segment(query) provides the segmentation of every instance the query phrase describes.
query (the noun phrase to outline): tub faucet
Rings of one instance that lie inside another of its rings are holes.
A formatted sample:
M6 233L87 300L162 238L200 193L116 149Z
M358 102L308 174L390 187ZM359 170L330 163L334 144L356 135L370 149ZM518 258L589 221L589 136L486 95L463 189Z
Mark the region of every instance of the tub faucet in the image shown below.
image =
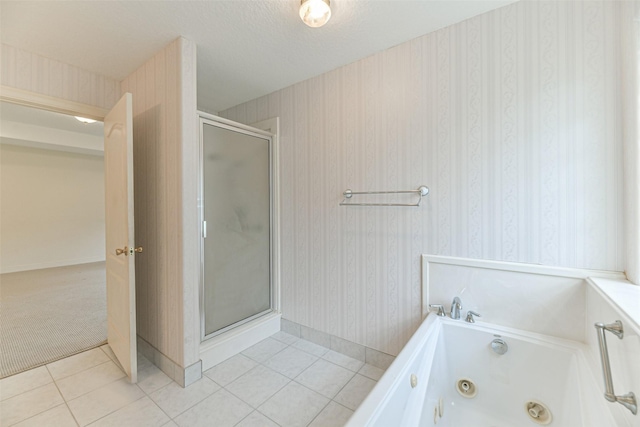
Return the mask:
M460 319L460 311L462 308L460 297L455 296L452 302L450 313L450 317L453 319Z

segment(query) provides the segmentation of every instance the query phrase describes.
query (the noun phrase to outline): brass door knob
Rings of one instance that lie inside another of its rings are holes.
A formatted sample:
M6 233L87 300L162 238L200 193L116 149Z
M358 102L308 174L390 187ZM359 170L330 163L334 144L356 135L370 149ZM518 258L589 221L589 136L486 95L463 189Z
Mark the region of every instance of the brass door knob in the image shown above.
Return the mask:
M115 251L117 257L118 256L123 254L126 256L130 255L129 254L129 249L126 245L124 248L124 249L117 248Z
M143 247L141 246L134 248L132 247L130 248L126 246L125 245L124 249L116 248L115 252L117 256L120 255L124 254L125 256L132 255L135 253L139 253L143 252Z

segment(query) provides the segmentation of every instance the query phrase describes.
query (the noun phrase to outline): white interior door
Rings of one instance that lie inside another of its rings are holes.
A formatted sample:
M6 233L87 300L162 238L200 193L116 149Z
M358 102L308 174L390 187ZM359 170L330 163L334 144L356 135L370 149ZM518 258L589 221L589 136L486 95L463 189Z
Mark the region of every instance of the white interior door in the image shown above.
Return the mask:
M143 249L136 248L134 237L133 153L132 104L132 94L126 93L104 119L105 198L106 260L107 282L107 304L108 342L132 383L137 382L136 310L135 293L135 255Z

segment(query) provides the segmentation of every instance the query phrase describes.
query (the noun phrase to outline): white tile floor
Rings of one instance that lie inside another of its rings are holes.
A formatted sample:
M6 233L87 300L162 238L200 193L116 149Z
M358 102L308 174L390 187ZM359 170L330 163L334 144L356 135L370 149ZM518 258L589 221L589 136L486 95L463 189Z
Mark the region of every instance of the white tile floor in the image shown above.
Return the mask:
M280 332L203 373L203 378L184 390L142 356L138 356L139 383L133 385L128 383L107 345L4 379L0 381L0 426L133 426L217 426L261 427L282 426L338 427L344 424L383 374L383 370L285 333Z

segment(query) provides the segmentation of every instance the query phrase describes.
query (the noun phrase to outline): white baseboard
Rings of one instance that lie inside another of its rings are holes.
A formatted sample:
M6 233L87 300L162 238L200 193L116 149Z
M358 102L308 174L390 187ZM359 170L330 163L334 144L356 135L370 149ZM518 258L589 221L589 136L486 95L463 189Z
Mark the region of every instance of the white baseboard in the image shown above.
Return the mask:
M42 263L12 266L4 266L0 267L0 274L12 273L17 272L36 270L50 268L62 267L92 263L97 262L104 262L106 257L102 256L100 257L93 257L77 259L65 260Z
M150 344L139 335L137 337L137 351L145 357L174 381L182 387L187 387L202 377L202 373L201 362L199 361L185 368L174 362L157 349Z
M241 352L253 345L279 331L281 314L279 313L271 313L242 325L220 335L205 341L200 346L200 358L202 362L202 372Z

